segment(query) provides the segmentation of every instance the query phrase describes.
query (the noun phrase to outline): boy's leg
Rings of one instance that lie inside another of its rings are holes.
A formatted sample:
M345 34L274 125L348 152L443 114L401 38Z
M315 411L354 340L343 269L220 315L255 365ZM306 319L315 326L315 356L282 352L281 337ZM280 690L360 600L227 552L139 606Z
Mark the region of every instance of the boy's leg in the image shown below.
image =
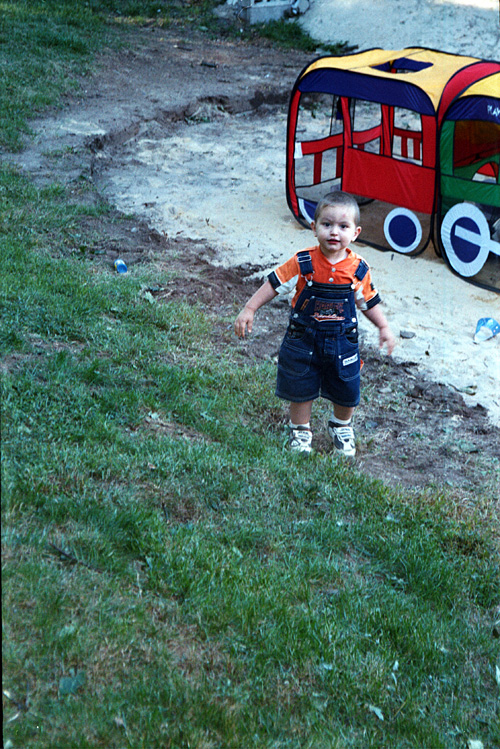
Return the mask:
M336 422L337 421L340 423L344 422L349 423L354 413L354 407L350 407L342 406L337 404L333 404L333 411Z
M355 446L355 442L354 431L351 425L351 420L355 409L352 407L346 407L338 404L333 404L333 415L328 424L328 430L333 442L335 448L342 454L347 457L354 457L356 451Z
M307 453L311 452L312 434L310 427L310 423L313 400L300 403L291 402L289 408L290 424L289 422L290 432L289 443L290 449L296 452L303 452Z
M309 425L311 417L313 400L300 403L291 402L289 409L290 421L296 425Z

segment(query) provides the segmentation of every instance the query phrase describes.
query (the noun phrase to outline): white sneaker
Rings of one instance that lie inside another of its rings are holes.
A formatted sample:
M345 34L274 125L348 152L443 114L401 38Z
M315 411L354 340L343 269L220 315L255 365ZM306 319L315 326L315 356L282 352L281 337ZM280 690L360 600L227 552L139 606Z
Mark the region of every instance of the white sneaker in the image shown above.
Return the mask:
M332 421L329 421L328 426L329 435L332 438L334 447L346 457L354 457L356 452L354 431L351 425L339 425Z
M292 452L310 453L312 449L312 432L310 428L300 425L296 427L289 427L290 431L289 438L289 447Z

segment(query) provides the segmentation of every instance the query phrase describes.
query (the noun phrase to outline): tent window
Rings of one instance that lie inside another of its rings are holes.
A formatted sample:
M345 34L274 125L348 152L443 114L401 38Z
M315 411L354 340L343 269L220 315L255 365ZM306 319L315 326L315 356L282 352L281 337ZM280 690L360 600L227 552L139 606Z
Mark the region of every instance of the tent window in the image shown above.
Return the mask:
M425 62L403 57L379 65L371 66L375 69L394 74L404 74L416 72L432 66L432 62Z
M455 125L455 132L453 152L453 172L455 176L478 181L491 182L498 182L500 155L500 125L494 122L473 120L458 120Z
M354 116L352 116L353 129L352 140L354 148L373 153L381 154L382 107L379 103L362 100L354 100Z
M299 197L310 200L318 200L327 190L339 188L342 165L344 124L340 97L322 92L311 92L301 96L298 111L295 148L295 182Z
M422 123L420 114L411 110L399 107L394 107L393 135L392 140L392 157L417 164L422 164Z
M341 98L338 96L332 96L332 110L330 128L330 135L338 134L343 132L343 119L341 102Z
M343 132L343 123L340 105L340 98L330 94L313 92L301 95L297 123L297 133L299 140L314 140Z

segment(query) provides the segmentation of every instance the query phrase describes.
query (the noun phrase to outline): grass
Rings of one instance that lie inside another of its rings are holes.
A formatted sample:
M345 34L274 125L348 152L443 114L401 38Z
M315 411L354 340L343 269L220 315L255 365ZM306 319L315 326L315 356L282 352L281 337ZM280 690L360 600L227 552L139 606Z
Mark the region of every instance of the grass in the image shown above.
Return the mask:
M399 747L462 747L475 738L488 747L498 746L498 639L493 636L499 601L498 540L494 501L486 494L469 513L457 513L452 490L409 495L392 490L324 454L305 460L285 452L281 428L269 419L274 373L272 364L241 366L230 348L222 352L211 343L214 320L205 309L182 303L150 303L140 292L157 281L153 263L121 278L81 255L67 253L89 211L111 221L107 206L83 207L61 186L39 190L25 177L5 167L1 173L0 273L2 394L2 487L4 746L9 747L138 747ZM10 13L45 9L55 24L65 24L92 49L110 18L92 13L97 4L77 4L74 19L66 3L3 3ZM72 53L62 44L54 59L62 74L87 56L74 42ZM23 16L15 33L42 34L41 26ZM19 67L18 81L26 80L26 69Z
M0 148L19 150L22 146L22 137L30 132L29 121L33 113L58 104L64 95L77 91L82 80L89 74L92 56L105 46L116 46L126 43L130 30L146 24L169 28L187 24L196 30L215 36L237 37L246 39L265 38L286 49L295 48L314 53L319 43L307 35L295 21L285 20L249 27L230 21L220 21L212 11L219 4L218 0L97 0L70 2L66 0L0 0L0 38L2 73L2 96L0 100ZM347 46L342 42L320 46L326 51L337 55Z

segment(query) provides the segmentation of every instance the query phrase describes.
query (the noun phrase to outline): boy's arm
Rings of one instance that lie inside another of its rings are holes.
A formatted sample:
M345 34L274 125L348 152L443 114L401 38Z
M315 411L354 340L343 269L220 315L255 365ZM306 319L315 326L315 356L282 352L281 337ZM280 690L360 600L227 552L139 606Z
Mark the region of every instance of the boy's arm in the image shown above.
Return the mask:
M239 338L244 338L247 330L250 334L252 331L253 323L255 312L262 306L274 298L277 294L268 279L253 295L239 314L235 322L235 333Z
M395 344L395 340L384 314L380 308L380 304L376 304L375 306L367 310L363 310L363 314L379 329L379 347L382 348L386 343L387 347L387 352L390 356L394 348Z

